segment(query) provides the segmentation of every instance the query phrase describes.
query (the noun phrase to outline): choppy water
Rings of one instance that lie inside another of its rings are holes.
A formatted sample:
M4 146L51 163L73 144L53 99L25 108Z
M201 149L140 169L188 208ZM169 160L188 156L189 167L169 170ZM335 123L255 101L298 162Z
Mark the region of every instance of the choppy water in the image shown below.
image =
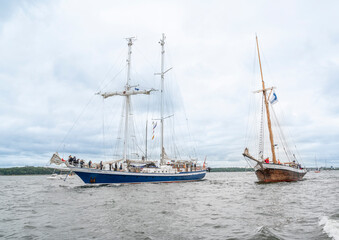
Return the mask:
M93 238L104 239L332 239L339 239L339 170L318 173L309 172L303 181L292 183L257 184L254 173L208 173L204 181L181 183L176 183L90 186L86 186L77 178L65 182L61 180L47 180L45 176L0 176L0 238L9 239L13 238L34 239L89 239Z

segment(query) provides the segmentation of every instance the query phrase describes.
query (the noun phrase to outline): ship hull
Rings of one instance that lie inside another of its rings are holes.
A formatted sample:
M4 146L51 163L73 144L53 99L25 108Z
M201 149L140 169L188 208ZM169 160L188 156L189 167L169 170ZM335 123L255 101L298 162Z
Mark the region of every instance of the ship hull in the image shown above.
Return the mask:
M89 184L100 184L123 183L135 183L158 182L174 182L195 181L203 179L206 175L206 171L185 172L175 173L138 173L124 172L103 170L83 168L79 168L73 167L72 170L75 173L81 178L84 183Z
M262 167L258 165L255 168L255 172L259 182L267 183L272 182L290 182L302 180L302 179L307 172L305 169L297 169L292 167L274 164L262 164Z

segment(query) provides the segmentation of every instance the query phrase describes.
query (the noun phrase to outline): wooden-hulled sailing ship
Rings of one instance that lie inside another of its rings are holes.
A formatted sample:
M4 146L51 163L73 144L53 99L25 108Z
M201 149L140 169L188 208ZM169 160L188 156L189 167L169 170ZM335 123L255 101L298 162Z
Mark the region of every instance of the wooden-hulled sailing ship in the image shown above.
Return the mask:
M200 180L205 177L206 173L205 167L198 166L197 159L190 158L188 159L182 159L172 158L166 154L164 144L164 119L169 118L164 116L164 76L170 69L164 71L165 34L159 42L161 46L161 72L156 75L161 75L161 108L160 119L161 131L160 154L160 160L149 160L147 157L147 146L146 149L146 157L144 156L140 159L134 159L128 154L130 133L129 126L132 119L130 119L131 111L131 96L141 94L150 95L155 89L145 90L140 90L135 86L130 86L130 72L132 48L134 38L128 38L127 77L127 82L123 91L107 92L103 93L99 92L98 95L102 96L104 99L115 96L121 96L125 98L124 108L124 125L123 152L121 158L115 160L103 162L99 164L78 164L77 160L66 161L60 158L57 152L52 156L50 163L60 164L65 163L70 170L78 175L85 183L95 184L120 183L164 182L172 182L193 181Z
M283 146L288 160L287 162L280 162L276 155L275 147L277 146L274 141L270 112L270 107L277 99L277 98L274 92L272 96L272 100L269 101L271 95L273 91L274 87L266 88L264 82L262 69L259 48L258 39L256 35L256 44L261 75L262 89L254 92L257 93L262 93L262 97L263 101L261 115L261 133L259 147L259 151L258 158L253 157L249 152L247 146L244 151L243 156L247 159L253 160L255 164L254 169L259 182L280 182L284 181L288 182L301 180L307 172L307 170L301 167L297 160L295 155L285 149L288 146ZM264 127L263 129L264 114L263 105L265 105L267 121L267 125L269 134L270 148L272 156L272 161L270 161L268 157L264 159L263 137Z

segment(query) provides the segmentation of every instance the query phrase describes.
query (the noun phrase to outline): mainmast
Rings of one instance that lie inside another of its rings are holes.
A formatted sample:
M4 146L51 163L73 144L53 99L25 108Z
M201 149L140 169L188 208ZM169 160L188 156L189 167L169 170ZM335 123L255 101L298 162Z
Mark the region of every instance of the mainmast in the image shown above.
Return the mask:
M268 102L266 91L269 90L265 88L265 84L263 78L262 68L261 63L259 50L258 39L256 35L256 40L258 55L259 62L261 75L262 85L263 89L261 90L263 93L266 109L267 120L268 124L269 135L270 139L273 162L273 163L277 163L275 151L273 135L271 124L270 114ZM272 89L271 87L270 89Z
M155 89L147 90L140 90L136 87L138 86L130 86L130 81L131 57L132 51L131 51L133 43L136 39L133 37L125 39L128 41L128 48L127 69L127 79L124 91L120 91L103 93L99 92L98 94L106 98L113 96L124 96L125 98L125 119L124 140L123 159L126 163L127 157L128 146L129 140L129 125L130 103L131 99L130 96L133 95L144 94L148 95Z
M165 49L164 51L165 40L165 36L166 35L162 34L162 38L159 43L160 43L161 47L161 119L160 117L161 125L161 149L160 164L162 165L164 162L164 122L164 118L163 114L164 110L163 108L164 102L164 73L164 57Z
M162 34L162 38L159 43L160 43L161 47L161 72L159 73L154 73L157 75L161 75L161 115L160 119L161 127L161 148L160 165L163 165L164 163L164 154L165 156L164 147L164 119L165 119L172 116L164 117L164 76L168 71L172 69L173 68L170 68L165 71L164 70L164 55L165 51L164 47L165 43L165 34Z

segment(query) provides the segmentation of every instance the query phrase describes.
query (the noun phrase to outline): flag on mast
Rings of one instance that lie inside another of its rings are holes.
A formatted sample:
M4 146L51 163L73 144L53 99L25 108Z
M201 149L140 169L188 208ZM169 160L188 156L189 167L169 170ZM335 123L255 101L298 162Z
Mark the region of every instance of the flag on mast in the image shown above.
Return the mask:
M277 102L278 102L277 96L276 93L273 93L272 98L271 96L270 102L272 105L276 103Z
M152 140L154 140L155 136L155 129L157 126L157 122L152 121L154 122L152 122L153 126L153 132L152 133L153 137L152 135Z

